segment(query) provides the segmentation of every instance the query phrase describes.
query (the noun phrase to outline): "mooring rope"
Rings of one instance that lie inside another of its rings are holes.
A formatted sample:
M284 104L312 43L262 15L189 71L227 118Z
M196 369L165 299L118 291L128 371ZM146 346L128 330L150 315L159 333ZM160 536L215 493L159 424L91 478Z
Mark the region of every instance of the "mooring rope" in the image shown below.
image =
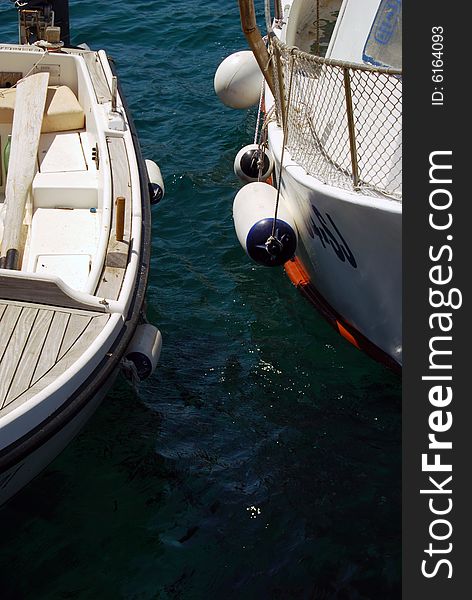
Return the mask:
M254 136L254 145L258 145L258 152L254 155L257 159L258 169L258 181L262 180L264 169L265 148L267 147L267 125L269 117L272 113L273 107L265 114L262 122L262 126L260 125L261 117L264 111L263 108L265 84L265 78L262 77L260 96ZM263 40L267 47L269 44L269 39L267 35L263 39ZM268 69L271 58L270 56L266 67Z
M39 59L24 76L13 85L12 88L16 87L20 81L28 77L35 70L45 57L49 54L47 49L40 48L43 50L43 53Z
M294 70L294 53L297 49L295 47L290 49L290 74L289 85L286 108L286 113L284 127L281 155L279 173L277 184L277 192L275 210L274 219L271 236L267 239L266 246L271 242L277 241L275 237L275 233L277 218L280 196L282 181L282 173L285 148L288 135L288 118L291 100L293 76Z
M262 79L260 97L257 117L255 129L254 144L258 143L259 132L260 120L262 112L262 106L264 94L264 93L265 80L263 76Z

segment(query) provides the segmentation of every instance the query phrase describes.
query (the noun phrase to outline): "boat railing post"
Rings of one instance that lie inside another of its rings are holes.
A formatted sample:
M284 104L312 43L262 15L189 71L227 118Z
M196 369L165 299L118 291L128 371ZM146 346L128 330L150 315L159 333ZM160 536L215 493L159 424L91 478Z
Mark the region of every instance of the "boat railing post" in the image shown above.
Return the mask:
M274 0L274 17L276 20L280 20L282 17L281 0Z
M350 70L347 66L343 68L344 78L344 83L346 104L350 149L352 172L353 182L354 188L358 188L359 184L359 173L356 142L354 117L352 99L352 95L350 75Z
M256 22L254 0L239 0L240 18L243 32L264 77L273 95L275 96L274 87L273 75L270 69L270 57L268 52L266 46Z
M112 76L112 80L111 101L111 111L116 114L117 108L117 78L116 76Z
M272 44L273 58L275 62L275 67L277 74L277 93L279 97L280 101L280 109L281 113L280 117L281 119L282 127L285 127L286 118L288 117L286 107L285 89L283 72L281 58L281 54L279 49L276 44Z
M116 215L115 236L117 241L122 242L124 241L124 233L125 211L125 203L126 201L124 196L120 196L116 198Z

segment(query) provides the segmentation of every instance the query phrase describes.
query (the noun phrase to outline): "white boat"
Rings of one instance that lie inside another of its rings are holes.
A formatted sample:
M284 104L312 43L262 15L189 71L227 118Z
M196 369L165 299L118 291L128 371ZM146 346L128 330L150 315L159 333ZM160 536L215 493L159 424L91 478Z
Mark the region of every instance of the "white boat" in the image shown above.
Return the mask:
M123 365L139 379L150 374L156 365L162 343L159 330L145 321L144 304L150 257L150 205L164 193L158 165L142 159L136 133L111 64L104 51L67 47L63 42L68 36L68 3L35 1L19 3L20 45L0 44L0 491L0 504L6 501L45 467L78 432L105 396Z
M279 264L282 260L290 278L348 340L398 371L402 362L402 256L401 252L402 212L402 153L401 0L339 0L338 5L331 0L274 0L275 16L266 13L268 35L264 44L256 25L252 0L239 0L243 29L256 59L238 53L221 64L215 78L215 90L226 104L236 106L230 95L237 95L244 108L253 103L263 70L265 81L262 106L266 109L256 146L246 148L246 161L251 152L260 167L245 168L240 154L234 169L246 181L266 181L262 157L266 155L266 167L273 159L272 183L279 192L270 194L261 183L249 183L239 192L234 205L235 224L239 239L248 254L263 264ZM273 226L272 243L268 243L267 224L259 240L250 240L264 216L274 225L277 210L277 218L293 223L293 232L285 237L296 249L287 248L288 256L282 250L283 242ZM320 33L326 23L326 14L333 6L340 10L324 52ZM251 245L259 248L257 257ZM255 70L259 76L253 84ZM271 2L265 2L269 12ZM288 218L279 215L284 210Z

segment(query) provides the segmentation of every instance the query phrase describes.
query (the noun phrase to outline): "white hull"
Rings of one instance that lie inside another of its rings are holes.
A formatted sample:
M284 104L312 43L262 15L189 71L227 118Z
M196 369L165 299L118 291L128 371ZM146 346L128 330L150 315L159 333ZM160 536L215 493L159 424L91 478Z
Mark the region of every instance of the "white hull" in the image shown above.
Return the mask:
M78 434L93 414L113 384L115 376L109 380L109 385L102 387L98 393L91 397L83 409L66 425L42 445L5 471L0 476L0 505L6 502L48 466Z
M283 4L283 18L274 22L273 37L269 36L273 47L275 83L265 82L265 109L267 117L267 144L275 160L275 183L280 189L283 203L291 212L297 228L299 241L294 261L286 262L286 272L347 339L381 361L396 369L402 365L402 253L401 108L402 88L401 65L401 7L397 13L390 11L378 0L343 0L324 58L313 49L320 40L313 24L319 19L318 4L303 0L289 1Z
M284 157L284 168L282 174L282 191L283 197L295 220L299 236L297 256L308 273L311 284L323 298L342 319L401 366L402 360L402 259L401 251L402 221L401 204L387 199L371 198L325 185L308 174L291 159L290 154L286 151ZM279 174L280 164L282 131L273 123L269 128L269 146L276 163L275 173Z

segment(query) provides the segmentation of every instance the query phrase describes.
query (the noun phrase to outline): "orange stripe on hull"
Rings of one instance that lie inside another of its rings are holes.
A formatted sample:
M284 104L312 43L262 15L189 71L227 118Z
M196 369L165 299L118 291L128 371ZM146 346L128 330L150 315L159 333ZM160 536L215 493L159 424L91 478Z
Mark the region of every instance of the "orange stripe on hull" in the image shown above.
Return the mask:
M359 344L353 335L338 321L336 321L339 333L347 340L352 344L359 349L361 349Z
M310 284L310 279L307 273L298 259L295 258L290 260L285 263L284 268L286 272L292 283L296 286L305 286Z
M385 352L379 348L344 320L340 316L317 291L301 261L296 257L285 263L284 268L290 280L317 309L322 315L343 337L357 348L363 351L371 357L385 365L397 373L401 373L401 367Z

